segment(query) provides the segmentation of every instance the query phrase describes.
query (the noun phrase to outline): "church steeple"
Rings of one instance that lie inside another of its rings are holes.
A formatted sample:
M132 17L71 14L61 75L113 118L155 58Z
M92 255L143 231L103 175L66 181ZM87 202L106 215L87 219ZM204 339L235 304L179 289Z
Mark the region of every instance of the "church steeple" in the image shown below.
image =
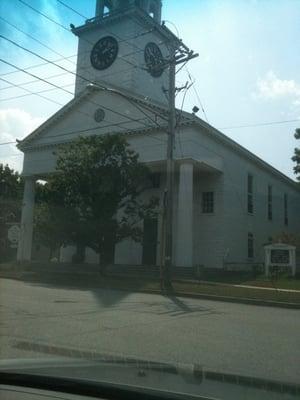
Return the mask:
M169 57L170 45L179 47L183 43L161 23L162 0L96 0L96 17L87 20L84 25L72 28L72 32L79 37L77 65L77 75L75 89L75 96L84 90L89 82L98 83L102 86L119 88L142 97L162 103L167 103L167 97L164 93L168 85L168 69L164 67L164 59Z
M132 6L137 6L143 10L154 19L157 23L161 24L161 14L162 4L161 0L96 0L96 17L103 18L115 12L119 12L123 10Z

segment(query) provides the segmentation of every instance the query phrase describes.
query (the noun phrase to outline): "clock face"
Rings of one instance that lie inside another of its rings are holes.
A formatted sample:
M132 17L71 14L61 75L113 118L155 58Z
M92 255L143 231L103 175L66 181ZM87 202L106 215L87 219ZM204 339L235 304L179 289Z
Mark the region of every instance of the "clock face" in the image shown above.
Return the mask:
M154 77L160 77L162 74L164 70L163 65L163 61L164 61L162 53L160 49L155 43L151 42L146 45L144 52L144 56L146 65L149 73Z
M112 65L116 58L118 54L118 42L114 37L110 36L106 36L99 40L95 45L92 50L90 58L92 66L96 69L101 70L106 69Z

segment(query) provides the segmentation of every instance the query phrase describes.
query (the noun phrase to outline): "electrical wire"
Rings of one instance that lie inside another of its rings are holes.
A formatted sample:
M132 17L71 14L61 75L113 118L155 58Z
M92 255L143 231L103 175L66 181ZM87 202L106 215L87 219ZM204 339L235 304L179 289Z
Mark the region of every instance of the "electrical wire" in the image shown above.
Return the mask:
M65 72L63 73L61 73L48 76L44 77L44 79L51 79L60 77L69 74ZM21 87L29 85L35 83L39 82L39 80L37 79L33 80L20 83L18 86ZM14 87L14 84L10 84L12 85L2 88L0 88L0 91L4 91ZM2 81L6 81L5 79L1 79ZM3 99L0 100L1 102ZM1 78L1 74L0 76Z
M78 11L67 5L65 3L60 0L56 0L56 1L64 6L78 15L84 19L88 20L86 19L89 19L84 15L78 12Z
M111 72L102 76L102 79L116 75L125 73L131 70L131 67L120 71ZM50 79L60 77L66 75L68 75L68 72L64 72L62 73L53 75L45 77L43 78L46 79ZM26 86L30 84L36 83L40 81L39 79L34 79L36 80L29 81L22 83L19 84L20 88L24 86ZM0 87L0 91L1 91L12 88L15 85L10 85L9 87L1 88ZM0 100L0 101L4 101L8 99L1 99ZM12 97L8 100L14 99L14 97ZM15 71L15 73L18 73L20 71ZM0 75L0 79L2 75ZM15 97L18 98L19 96ZM24 70L26 70L25 67Z
M250 124L239 125L226 127L220 128L220 129L224 130L229 129L233 129L248 128L264 126L277 125L281 124L299 122L300 120L300 118L296 118L296 119L287 120L283 120L267 122L258 123Z
M0 61L25 73L48 84L73 96L73 93L57 85L37 76L37 75L30 73L15 65L9 62L2 59L0 59ZM130 120L134 122L136 122L136 121L127 115L121 113L103 105L93 102L89 100L88 102L104 109L122 117ZM68 72L64 67L58 66L60 68L67 71ZM16 44L17 46L22 48L23 46ZM7 40L10 42L15 43L9 39ZM86 79L85 80L93 84L92 82ZM38 55L37 56L37 57L42 58L44 58ZM74 73L73 73L72 74L76 76L78 75ZM0 35L1 38L4 35ZM31 52L30 49L29 52Z
M75 72L73 72L51 61L31 50L26 48L25 47L20 45L14 41L1 34L0 37L14 45L19 48L43 60L48 62L53 65L73 75L82 79L90 84L94 85L95 83L84 77ZM10 63L1 59L0 60L8 65L13 66L23 72L54 86L58 88L60 87L58 86L53 84L49 82L42 78L40 78L33 74L29 73L18 67L17 67ZM102 108L110 111L114 113L115 114L122 116L126 118L131 119L131 118L126 115L123 114L108 108L103 105L98 104L94 103L95 104ZM62 88L59 89L66 91L68 93L72 93ZM125 95L121 95L124 97L129 98ZM149 119L153 122L154 122L151 118L150 116ZM92 103L94 102L88 101ZM107 90L109 89L104 88ZM138 108L136 105L135 106Z
M56 88L51 88L53 89L47 89L36 92L31 92L26 94L10 97L2 99L0 99L0 102L8 101L12 100L16 100L21 98L28 97L32 95L40 94L50 92L57 90ZM67 87L74 86L73 82L72 84L64 85L60 87L66 88ZM1 77L0 80L3 80ZM22 87L19 88L22 89Z
M57 101L44 96L40 93L43 93L49 91L49 89L48 90L39 92L33 92L27 89L22 87L21 89L19 86L20 85L15 84L12 82L0 77L0 80L10 84L14 87L19 88L22 90L23 90L30 94L30 95L34 95L44 99L55 104L60 106L64 106L64 104L57 102ZM63 88L71 85L66 85L64 86L60 86ZM50 89L51 90L58 90L56 89ZM4 100L0 99L0 102ZM28 96L28 94L27 95L24 96ZM23 97L22 95L21 97Z
M14 144L18 143L16 141L13 141L9 142L4 142L0 143L1 146L13 144Z
M30 94L35 95L42 98L47 100L55 104L63 107L65 105L61 103L60 103L55 100L49 98L41 95L35 92L31 92L30 90L24 88L20 88L23 90L30 93ZM86 116L91 119L94 120L93 116L92 116L89 114L80 110L77 111L77 112L85 116ZM0 78L0 79L12 84L16 87L18 87L18 85L8 81L2 78ZM121 128L126 130L126 127L121 127ZM53 89L51 90L55 90L57 89ZM103 120L107 122L109 121Z
M119 39L119 42L125 42L139 51L137 52L142 52L145 50L143 49L142 49L138 46L135 44L131 42L128 41L131 39L125 39L121 37L114 32L112 32L103 27L102 28L103 30L109 34L114 36ZM85 19L88 20L88 18L80 13L78 11L71 7L67 5L67 4L60 0L55 0L59 3L68 9ZM134 37L132 38L136 38L140 35L139 34ZM142 35L146 34L145 33L143 30ZM149 33L151 32L150 30Z
M24 67L24 70L29 70L37 68L42 67L49 64L48 62L44 62L44 63L37 64L26 67ZM53 60L53 62L57 63L58 62L63 61L66 59L72 58L77 56L77 54L75 54L73 55ZM0 74L0 76L5 76L15 74L19 72L17 71L11 71L7 72Z
M55 134L48 138L50 139L60 137L67 136L75 134L80 134L106 128L110 127L114 127L114 126L118 127L122 124L127 123L129 122L118 122L120 123L108 124L106 125L89 128L77 130L74 130L66 132ZM166 143L166 140L160 138L152 135L146 134L149 137L160 142L161 143ZM15 144L17 144L17 140L12 142L8 142L0 143L0 146ZM59 142L56 142L55 145L59 144ZM43 143L46 144L48 143Z
M54 20L48 16L46 14L42 13L33 7L22 0L17 0L20 2L25 6L29 7L31 10L41 15L53 23L57 25L71 33L72 33L72 31L63 25ZM151 30L145 32L143 29L143 31L130 38L124 39L121 38L121 41L126 41L131 45L133 44L127 41L131 40L149 33L153 31ZM64 57L54 60L54 62L58 62L72 58L77 56L77 54L72 55L67 57ZM40 67L48 64L48 62L44 62L46 63L42 63L30 66L24 69L28 70L28 69ZM143 52L145 50L140 48L139 49L139 50L135 52L131 52L122 56L121 58L127 57L135 54L139 52ZM0 76L3 76L18 73L15 71L10 71L3 74L0 74ZM160 44L168 43L168 41L160 41L159 45ZM139 67L135 65L129 62L129 64L135 67L135 69ZM72 9L72 11L76 12L76 10ZM87 42L91 45L93 43ZM140 67L140 68L145 69L141 67ZM128 60L125 61L128 62Z
M4 21L7 24L12 27L16 30L20 32L24 35L28 37L36 42L42 46L46 48L55 54L60 56L67 60L68 62L74 65L75 63L72 61L71 61L64 56L60 53L50 47L26 32L21 29L7 20L1 16L0 15L0 19Z
M56 21L44 13L43 13L27 3L23 0L18 0L18 1L32 10L50 21L63 29L68 32L72 34L72 31L68 28L62 24ZM144 49L142 49L137 46L133 43L129 42L129 39L124 39L114 33L114 34L119 40L120 41L125 42L134 47L138 49L138 52L144 51ZM143 68L136 65L125 58L127 56L133 54L131 53L127 54L129 55L118 56L118 58L120 58L125 62L135 67L136 68ZM95 44L89 41L84 38L81 39L91 45ZM112 34L112 33L103 28L107 33ZM64 4L67 8L68 6ZM61 4L63 4L62 1ZM71 10L74 11L74 9ZM135 38L137 37L136 35ZM137 52L133 53L134 54Z
M207 123L209 123L206 112L205 111L204 107L202 103L199 95L195 87L195 85L193 85L193 89L198 101L204 116ZM193 78L192 77L187 67L186 66L186 71L190 80L190 81L195 83L195 79Z

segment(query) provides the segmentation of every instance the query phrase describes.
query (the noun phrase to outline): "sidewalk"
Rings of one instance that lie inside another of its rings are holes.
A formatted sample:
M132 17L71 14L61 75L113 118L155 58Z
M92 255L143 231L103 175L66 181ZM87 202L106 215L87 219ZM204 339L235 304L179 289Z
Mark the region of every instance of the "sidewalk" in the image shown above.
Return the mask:
M222 286L251 289L267 290L271 291L282 292L299 293L300 295L300 290L294 289L288 289L272 287L260 286L250 285L236 284L232 284L221 282L217 282L201 280L194 280L188 279L184 280L180 279L174 279L174 281L185 283L188 282L192 284L198 283L201 284L209 285L214 286Z
M274 291L287 292L296 293L300 293L300 290L292 289L275 288L275 287L272 288L268 287L252 286L246 285L232 285L235 287L240 287L252 289L269 290Z

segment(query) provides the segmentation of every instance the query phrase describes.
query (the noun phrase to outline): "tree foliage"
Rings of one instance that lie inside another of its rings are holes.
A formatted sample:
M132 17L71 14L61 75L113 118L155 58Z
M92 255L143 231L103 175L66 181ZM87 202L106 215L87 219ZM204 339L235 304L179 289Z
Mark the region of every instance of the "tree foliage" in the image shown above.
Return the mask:
M300 248L300 234L296 234L287 232L282 232L273 236L272 241L272 243L282 243L292 245L298 247L296 248Z
M292 158L292 159L296 164L294 167L294 172L297 176L297 178L300 182L300 148L295 148L294 155ZM295 130L295 135L294 135L296 139L300 139L300 128L299 128Z
M36 220L37 234L47 244L53 246L74 243L80 249L87 247L94 249L100 256L101 263L105 264L106 255L111 242L116 243L129 236L138 242L142 238L141 222L145 217L154 216L156 202L153 198L147 204L143 199L143 193L147 187L149 170L139 162L137 153L130 149L125 139L119 135L81 137L70 143L59 148L56 171L49 179L47 183L40 192L37 201L40 205Z
M18 173L12 169L7 165L0 164L0 262L9 259L12 255L14 251L10 249L10 244L7 239L8 222L17 222L20 220L21 212L21 202L23 190L23 181Z

